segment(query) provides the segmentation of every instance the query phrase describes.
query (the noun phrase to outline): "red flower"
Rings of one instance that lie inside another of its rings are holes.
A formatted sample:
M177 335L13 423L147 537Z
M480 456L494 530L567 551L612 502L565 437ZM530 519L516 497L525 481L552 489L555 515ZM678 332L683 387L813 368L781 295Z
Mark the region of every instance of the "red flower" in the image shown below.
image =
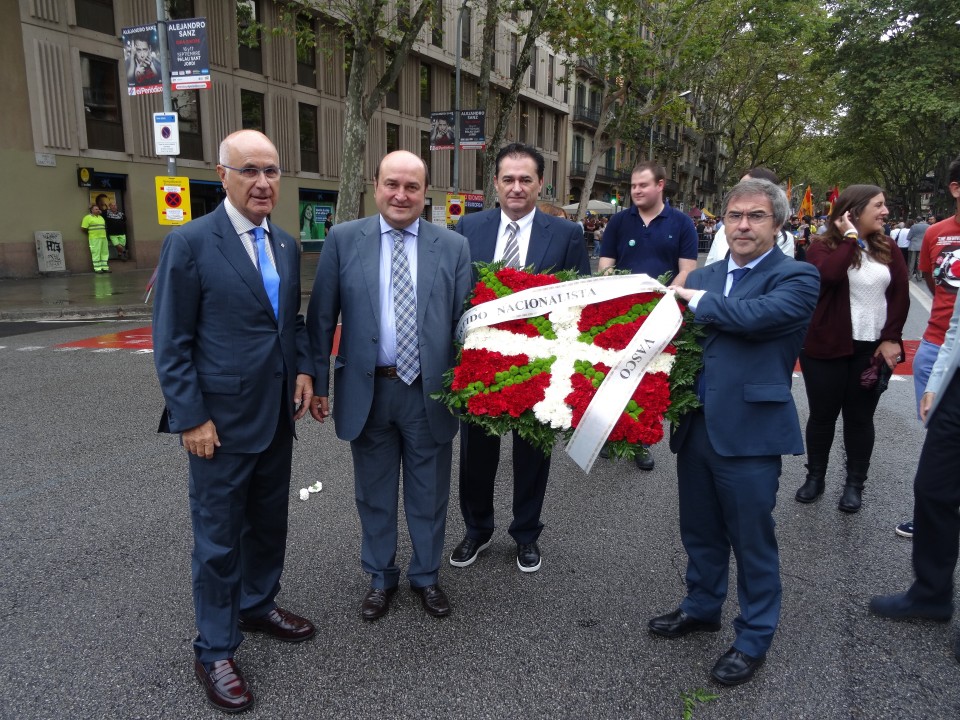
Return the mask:
M510 320L495 324L492 327L528 337L540 337L540 331L526 319L518 319L516 320Z
M519 367L529 364L529 357L523 354L513 355L507 355L483 349L466 349L462 351L460 364L454 369L454 376L451 388L456 391L463 389L472 383L479 381L486 385L494 384L496 372L508 371L513 364Z
M548 373L541 373L532 377L528 381L502 388L499 392L479 393L469 398L467 402L467 409L470 414L496 416L507 414L513 417L518 417L524 412L530 409L545 397L545 390L549 386L552 375Z

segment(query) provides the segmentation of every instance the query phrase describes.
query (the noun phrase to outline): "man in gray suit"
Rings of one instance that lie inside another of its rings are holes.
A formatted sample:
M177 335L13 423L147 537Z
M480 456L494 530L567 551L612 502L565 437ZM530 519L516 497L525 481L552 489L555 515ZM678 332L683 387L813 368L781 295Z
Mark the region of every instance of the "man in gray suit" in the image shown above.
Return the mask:
M960 375L957 371L960 364L960 343L957 338L960 321L960 303L956 303L950 324L927 383L920 405L921 420L927 424L927 433L921 453L914 485L915 504L914 509L913 563L916 580L906 592L874 597L870 602L870 609L874 614L893 619L923 618L947 622L952 615L954 591L953 579L960 549L960 477L957 471L960 459ZM955 657L960 662L960 635L954 642Z
M452 461L452 440L459 426L455 418L429 395L441 389L443 375L454 363L453 335L472 276L466 238L421 220L428 178L425 163L413 153L398 151L383 157L375 175L375 197L379 215L333 226L325 241L310 301L307 324L316 366L316 394L310 412L320 423L329 413L329 370L332 359L336 401L332 412L338 437L352 444L356 501L362 528L361 564L372 583L360 606L364 620L375 620L386 614L400 578L396 561L399 479L402 464L404 504L413 553L407 574L412 590L419 595L426 612L439 618L450 614L450 603L437 582L443 546ZM334 334L340 317L342 326L338 355L331 357Z

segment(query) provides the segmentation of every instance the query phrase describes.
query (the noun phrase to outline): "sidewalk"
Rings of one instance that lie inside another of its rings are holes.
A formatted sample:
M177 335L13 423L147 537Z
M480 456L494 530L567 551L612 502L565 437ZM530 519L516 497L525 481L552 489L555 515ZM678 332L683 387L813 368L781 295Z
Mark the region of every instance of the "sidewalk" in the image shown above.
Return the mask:
M113 272L109 274L90 273L46 276L37 278L0 280L0 321L89 319L93 318L114 319L150 318L152 311L152 293L149 303L143 303L147 285L154 269L127 269L120 263L115 262L110 264ZM304 254L301 266L301 279L302 293L305 303L313 284L319 254Z

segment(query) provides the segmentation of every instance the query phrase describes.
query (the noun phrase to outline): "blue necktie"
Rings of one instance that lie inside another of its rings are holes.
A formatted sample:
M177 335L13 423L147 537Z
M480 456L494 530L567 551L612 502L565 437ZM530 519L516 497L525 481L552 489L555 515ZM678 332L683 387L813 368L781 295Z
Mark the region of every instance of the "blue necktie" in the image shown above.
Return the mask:
M277 319L279 315L279 294L280 278L274 265L270 260L266 251L265 233L263 227L255 227L253 231L257 252L258 264L265 289Z
M730 272L732 276L732 281L728 295L732 293L733 290L736 286L751 269L747 267L743 267L741 268L737 268L731 271Z
M396 347L396 359L397 375L409 386L420 373L420 366L417 335L417 306L408 259L405 251L402 231L394 229L389 232L393 240L392 265L392 280L395 317Z

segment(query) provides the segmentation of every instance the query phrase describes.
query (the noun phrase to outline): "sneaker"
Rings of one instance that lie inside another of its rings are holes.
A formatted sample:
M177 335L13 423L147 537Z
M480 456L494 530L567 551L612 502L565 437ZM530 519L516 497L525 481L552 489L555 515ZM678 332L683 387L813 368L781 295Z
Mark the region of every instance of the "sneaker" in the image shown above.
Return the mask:
M910 520L900 524L894 529L897 535L908 539L912 539L914 532L914 521Z
M536 572L541 566L541 557L539 548L536 542L524 544L518 544L517 551L517 565L521 572L528 573Z
M635 456L635 463L637 468L643 471L652 471L655 466L655 462L649 449L645 448L644 449L643 453L637 453Z
M492 537L484 542L476 540L467 536L461 542L454 550L449 559L450 564L455 567L466 567L472 564L477 558L479 553L489 548L492 542Z
M606 446L604 446L599 452L598 456L601 458L605 459L609 459L610 455L608 450Z

